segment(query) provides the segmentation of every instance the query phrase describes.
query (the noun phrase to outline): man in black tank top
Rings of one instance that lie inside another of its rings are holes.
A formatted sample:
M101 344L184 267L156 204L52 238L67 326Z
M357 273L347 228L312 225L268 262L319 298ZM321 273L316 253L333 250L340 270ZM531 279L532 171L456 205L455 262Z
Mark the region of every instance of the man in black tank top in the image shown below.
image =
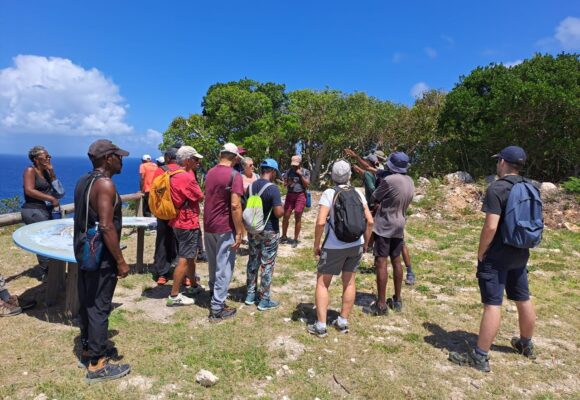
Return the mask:
M81 361L87 365L86 381L90 383L119 378L130 373L130 365L116 365L108 363L106 343L108 336L108 320L112 307L112 299L118 278L125 278L130 271L119 246L122 223L121 201L111 177L121 172L122 166L122 157L127 156L128 152L119 148L110 141L105 139L96 141L89 146L88 155L93 165L93 170L79 179L75 189L74 245L75 257L79 266L78 288L80 304L80 321L82 352ZM90 271L83 268L82 249L87 230L97 225L104 245L100 264L98 268Z

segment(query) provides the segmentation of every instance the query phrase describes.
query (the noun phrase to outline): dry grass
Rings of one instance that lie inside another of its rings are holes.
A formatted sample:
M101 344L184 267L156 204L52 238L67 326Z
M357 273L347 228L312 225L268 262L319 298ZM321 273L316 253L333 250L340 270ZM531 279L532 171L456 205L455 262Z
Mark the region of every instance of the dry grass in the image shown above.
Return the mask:
M472 213L446 214L444 210L441 219L411 217L408 226L408 240L419 282L414 288L404 288L405 309L402 313L376 318L362 313L361 306L371 301L375 290L374 274L357 275L357 305L351 317L351 334L341 335L333 330L325 340L306 334L304 321L314 317L312 309L315 267L310 250L314 213L310 212L305 223L304 246L294 250L283 245L277 264L273 286L274 298L283 302L279 309L262 313L241 303L244 293L246 257L239 257L232 289L232 303L239 308L236 319L218 324L207 323L208 294L200 295L199 305L177 310L165 307L164 300L168 289L157 289L148 275L132 275L119 284L114 300L116 307L111 317L111 339L133 368L131 375L123 380L89 387L83 381L84 372L77 368L73 347L78 338L78 329L60 316L58 307L48 309L40 306L25 315L2 319L2 344L0 351L0 398L33 398L43 392L50 398L108 399L237 398L291 399L382 398L527 398L548 399L580 397L578 349L580 281L578 271L580 235L563 230L547 230L541 247L534 252L530 264L530 283L538 313L536 341L539 352L538 360L532 362L512 352L508 347L511 336L517 333L517 315L509 301L504 306L502 326L492 353L492 373L486 374L452 365L446 360L448 351L463 348L465 340L473 341L477 332L481 308L474 274L476 246L482 218ZM35 264L34 257L14 247L10 238L10 229L4 229L0 236L0 271L7 276L18 275ZM195 383L195 375L200 368L209 369L221 379L215 387L205 389ZM39 284L33 278L21 276L8 283L13 292L21 293ZM333 310L339 309L340 286L336 281L331 288ZM135 238L127 238L129 260L134 262ZM154 239L153 235L146 237L146 254L151 256ZM199 265L203 283L207 282L207 265ZM371 264L367 257L363 269Z

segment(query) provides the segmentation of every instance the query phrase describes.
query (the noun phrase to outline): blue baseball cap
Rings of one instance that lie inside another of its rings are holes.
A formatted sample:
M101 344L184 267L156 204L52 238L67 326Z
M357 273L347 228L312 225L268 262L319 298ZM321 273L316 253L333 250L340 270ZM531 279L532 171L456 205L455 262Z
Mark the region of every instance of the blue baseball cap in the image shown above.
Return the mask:
M409 157L403 152L395 152L390 154L388 159L386 163L387 167L393 172L398 173L407 173L409 165Z
M278 163L274 159L268 158L269 159L265 159L260 165L261 168L270 168L276 170L277 173L280 174Z
M503 149L497 154L493 155L492 158L499 158L504 160L509 163L521 165L524 165L527 157L524 149L518 146L508 146Z

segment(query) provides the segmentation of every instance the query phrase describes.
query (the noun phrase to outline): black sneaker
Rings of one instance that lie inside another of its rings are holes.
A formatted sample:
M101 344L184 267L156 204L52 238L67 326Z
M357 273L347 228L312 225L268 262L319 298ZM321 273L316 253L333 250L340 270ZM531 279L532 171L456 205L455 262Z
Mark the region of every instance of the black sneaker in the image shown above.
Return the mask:
M349 330L348 325L340 325L338 321L338 319L335 320L330 324L335 327L340 333L344 333L345 334L349 332Z
M521 341L519 337L513 337L511 340L511 344L512 346L518 353L523 355L528 358L533 360L536 359L536 355L534 350L534 346L532 342L530 341L529 345L524 346Z
M408 272L406 275L405 285L414 285L416 281L415 274L412 272Z
M291 242L286 236L282 236L284 237L281 237L279 243L282 244L289 244Z
M298 240L292 240L291 243L291 248L296 248L300 243L300 241Z
M399 301L395 300L395 296L391 297L393 298L388 298L386 301L386 303L387 307L395 311L396 312L401 312L402 310L403 305L402 304L402 300Z
M236 312L237 312L236 308L230 307L226 305L222 308L222 309L218 311L210 310L210 313L209 318L210 322L217 322L222 321L228 318L235 316Z
M201 262L208 262L207 254L204 252L200 254L199 253L196 259L196 261Z
M321 338L327 337L328 333L326 328L319 328L316 323L313 324L311 324L307 325L307 329L308 333L312 334Z
M91 384L108 380L118 379L130 373L131 369L130 365L126 364L118 364L120 365L106 363L104 367L95 371L88 371L85 379L86 383Z
M485 372L490 372L489 357L477 354L474 350L470 349L467 353L449 352L448 360L456 364L463 366L470 366L480 371Z
M363 312L364 312L373 316L384 316L388 315L388 307L386 306L383 308L380 307L377 302L373 302L370 306L363 307Z

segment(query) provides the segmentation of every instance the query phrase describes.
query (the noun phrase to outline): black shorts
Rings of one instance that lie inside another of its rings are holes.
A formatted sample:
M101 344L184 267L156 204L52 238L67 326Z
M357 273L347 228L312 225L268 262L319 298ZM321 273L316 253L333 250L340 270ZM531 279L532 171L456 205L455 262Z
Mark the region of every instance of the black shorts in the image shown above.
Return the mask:
M404 238L387 238L374 234L374 251L373 253L375 257L388 257L395 258L401 255L404 242Z
M181 258L189 259L193 259L196 257L198 249L198 245L200 234L200 229L198 228L196 229L186 230L178 228L173 228L178 245L178 252L177 256Z
M529 300L528 272L525 266L521 268L507 270L503 268L494 267L490 262L478 262L477 273L476 275L480 289L482 303L488 305L502 305L504 288L507 294L507 298L513 301L525 301Z

